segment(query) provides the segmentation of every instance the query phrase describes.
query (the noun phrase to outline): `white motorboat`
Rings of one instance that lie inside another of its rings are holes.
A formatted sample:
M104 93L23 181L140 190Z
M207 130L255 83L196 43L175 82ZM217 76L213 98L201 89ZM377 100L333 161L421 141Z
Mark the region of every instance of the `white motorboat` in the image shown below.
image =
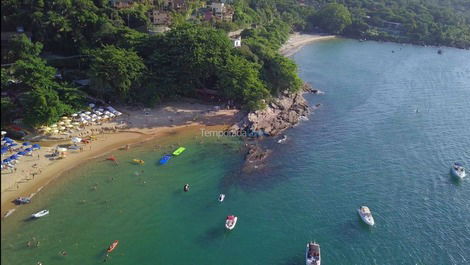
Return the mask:
M32 214L32 216L30 217L35 218L39 218L45 216L49 214L49 211L47 210L42 210L42 211Z
M279 144L285 142L287 140L287 136L286 135L282 135L284 136L276 142L279 143Z
M321 257L320 246L318 243L314 242L310 242L307 244L306 251L306 265L320 265L321 263Z
M366 206L361 206L358 210L358 212L362 220L367 224L371 226L372 226L375 224L374 219L369 208Z
M223 202L225 197L225 194L220 194L218 200L220 201L218 202Z
M453 164L451 168L451 174L456 177L460 178L464 178L466 175L465 169L462 164L461 164L457 162Z
M225 227L230 230L234 229L235 225L236 225L237 221L238 218L236 216L232 215L228 216L227 216L225 224Z

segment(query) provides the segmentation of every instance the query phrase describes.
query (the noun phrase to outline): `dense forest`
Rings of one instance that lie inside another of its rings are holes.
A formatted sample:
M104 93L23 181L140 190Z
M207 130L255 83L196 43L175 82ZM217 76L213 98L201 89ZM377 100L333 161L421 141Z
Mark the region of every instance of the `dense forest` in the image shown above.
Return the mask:
M234 0L231 4L234 10L233 21L204 21L198 18L197 9L205 5L205 1L193 0L184 12L173 12L171 30L164 33L151 34L145 29L151 24L148 15L150 9L162 4L162 1L139 1L130 8L116 9L106 0L2 0L2 57L1 88L2 126L20 118L29 126L54 123L63 115L83 108L89 96L102 100L130 104L152 106L165 100L183 97L205 97L211 95L220 100L229 100L239 107L251 110L263 108L271 98L286 90L295 91L300 89L302 83L297 74L297 67L291 60L280 55L277 50L285 42L292 31L320 31L360 38L455 46L465 48L470 46L470 18L468 1L462 0L433 1L410 0L387 1L383 0L339 0L334 2L325 0ZM226 32L241 29L242 47L234 47ZM16 32L4 46L3 33ZM76 85L76 80L88 80L87 85Z
M327 25L338 23L338 17L326 9L338 9L343 6L349 9L338 16L342 18L341 25L345 28L337 32L352 37L370 39L433 45L443 45L470 49L470 1L464 0L351 0L306 0L308 4L319 10L312 18L313 25L326 25L325 30L331 31Z

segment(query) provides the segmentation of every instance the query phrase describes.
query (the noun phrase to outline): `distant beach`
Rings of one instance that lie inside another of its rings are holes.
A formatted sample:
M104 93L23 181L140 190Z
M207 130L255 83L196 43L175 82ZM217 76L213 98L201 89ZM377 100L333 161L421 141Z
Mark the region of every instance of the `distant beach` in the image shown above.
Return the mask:
M324 40L327 40L336 38L338 37L334 35L312 34L304 34L297 32L292 34L291 34L288 41L280 48L279 52L283 55L287 57L291 56L297 52L303 47L313 42Z
M32 156L25 156L17 166L15 171L2 173L1 186L1 213L2 217L16 207L12 202L15 198L22 196L28 197L37 193L54 178L86 161L108 153L114 150L153 139L157 137L162 137L195 127L206 126L216 126L222 129L229 126L234 122L239 110L232 109L228 110L215 105L180 102L178 103L170 103L154 109L118 108L124 115L110 122L87 129L94 136L94 140L88 144L81 144L81 150L69 151L66 158L58 160L50 160L49 156L58 144L71 144L70 140L55 141L51 142L45 141L40 142L42 149L34 152ZM112 130L108 130L104 128L117 128Z

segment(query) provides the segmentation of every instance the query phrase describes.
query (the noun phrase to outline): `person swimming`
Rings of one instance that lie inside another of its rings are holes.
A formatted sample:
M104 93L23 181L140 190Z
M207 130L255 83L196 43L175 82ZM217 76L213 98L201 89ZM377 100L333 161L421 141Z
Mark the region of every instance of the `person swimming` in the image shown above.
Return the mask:
M184 192L188 192L189 190L189 184L185 184L183 188Z

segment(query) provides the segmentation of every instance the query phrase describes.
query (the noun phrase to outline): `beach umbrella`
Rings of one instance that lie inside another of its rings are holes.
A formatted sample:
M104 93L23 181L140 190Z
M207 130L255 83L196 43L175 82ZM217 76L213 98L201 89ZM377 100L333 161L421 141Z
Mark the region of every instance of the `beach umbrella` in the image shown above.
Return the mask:
M72 125L77 126L81 125L80 124L79 122L73 122Z
M23 142L22 144L23 146L27 146L32 145L28 142Z
M67 124L66 127L68 128L72 128L75 127L71 124Z
M38 144L35 144L31 146L33 147L31 148L35 149L39 149L42 147Z
M61 125L64 125L65 123L62 121L57 124Z
M108 119L110 117L108 115L104 115L103 117L104 119Z
M33 151L33 148L27 148L23 150L25 151L24 152L28 153L29 152Z
M7 153L8 149L6 148L2 148L1 151L2 156L3 154Z
M23 156L25 153L23 152L18 152L16 155L19 157Z
M79 114L75 113L70 116L74 117L77 117L78 115Z
M61 117L62 120L65 120L69 118L66 116Z
M53 128L57 128L59 126L57 124L53 124L49 127Z
M90 115L92 113L90 111L86 111L85 113L86 115Z
M54 134L60 133L58 132L60 131L56 129L52 131Z
M45 126L44 131L46 131L46 132L51 130L51 128L50 127L46 127Z
M14 155L13 155L9 157L11 160L15 160L19 158L20 157L16 154Z
M81 142L82 139L78 137L74 137L70 140L74 143L78 143Z
M4 163L8 163L12 160L9 158L5 159L1 162Z
M4 136L2 135L6 135L7 132L5 131L1 131L1 135Z
M11 147L16 146L19 144L13 143L9 144L8 147Z
M89 106L90 108L94 108L95 106L95 104L94 103L90 103Z
M58 129L60 130L65 130L67 128L63 126Z
M12 140L12 139L8 137L4 137L4 141L7 141Z

